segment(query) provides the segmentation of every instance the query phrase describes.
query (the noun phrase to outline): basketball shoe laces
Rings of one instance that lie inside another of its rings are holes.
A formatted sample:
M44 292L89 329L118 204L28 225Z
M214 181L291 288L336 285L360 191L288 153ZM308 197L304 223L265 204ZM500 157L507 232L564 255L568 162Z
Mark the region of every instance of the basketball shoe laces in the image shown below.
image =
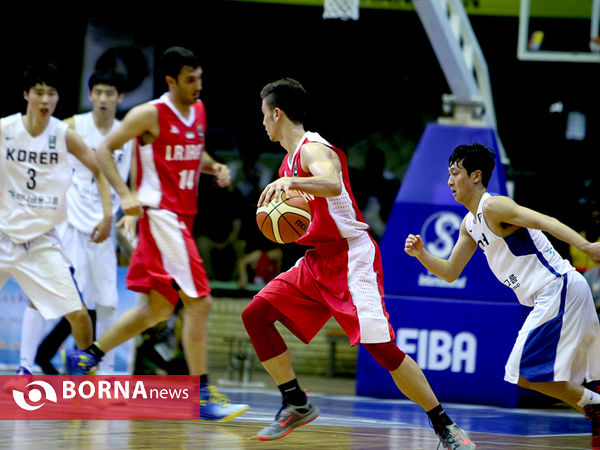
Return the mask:
M454 449L459 448L463 443L466 444L466 438L462 434L462 430L457 427L450 431L448 427L445 427L442 433L438 436L439 440L437 448L439 450L441 444L448 449Z
M288 412L285 411L288 405L284 404L283 404L278 412L275 417L275 422L285 422L288 416L292 415L292 413Z
M276 424L280 427L293 426L294 422L290 423L290 422L294 416L301 417L297 414L306 414L311 410L307 408L299 408L301 409L296 408L297 415L294 411L288 410L289 405L283 404L280 409L276 415L274 420L273 425Z

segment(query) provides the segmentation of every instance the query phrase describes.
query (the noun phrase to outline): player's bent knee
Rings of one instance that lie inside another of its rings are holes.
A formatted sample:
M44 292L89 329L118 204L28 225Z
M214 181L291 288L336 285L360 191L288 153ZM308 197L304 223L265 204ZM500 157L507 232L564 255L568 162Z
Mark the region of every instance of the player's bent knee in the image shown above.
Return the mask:
M271 315L270 313L273 308L269 302L259 297L255 297L244 309L241 314L242 320L246 329L249 333L255 328L262 329L264 325L268 325L275 321L269 319Z
M212 299L209 295L207 297L195 299L191 299L187 301L184 301L184 308L183 310L184 314L202 320L206 319L210 311L212 304Z
M155 304L145 303L147 304L140 305L137 311L137 317L145 322L148 327L152 327L158 323L166 320L170 318L174 312L174 306L168 303L162 304Z
M363 345L380 365L387 370L391 372L397 369L401 365L407 355L396 346L394 342L391 341L386 343L364 344Z
M65 315L64 318L68 321L72 328L77 329L81 327L92 327L92 323L88 311L84 308L71 312Z

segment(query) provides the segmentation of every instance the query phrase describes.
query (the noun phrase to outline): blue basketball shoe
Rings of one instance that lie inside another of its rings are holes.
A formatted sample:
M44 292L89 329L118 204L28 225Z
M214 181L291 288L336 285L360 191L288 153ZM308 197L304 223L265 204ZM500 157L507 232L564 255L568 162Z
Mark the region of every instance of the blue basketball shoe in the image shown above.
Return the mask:
M65 370L68 375L90 375L94 374L96 367L100 361L100 359L91 354L86 351L77 349L73 349L69 350L63 351L63 359L65 366Z
M207 421L223 422L228 421L244 413L249 409L249 405L245 404L232 404L229 400L227 396L218 392L214 386L209 384L200 388L200 420Z

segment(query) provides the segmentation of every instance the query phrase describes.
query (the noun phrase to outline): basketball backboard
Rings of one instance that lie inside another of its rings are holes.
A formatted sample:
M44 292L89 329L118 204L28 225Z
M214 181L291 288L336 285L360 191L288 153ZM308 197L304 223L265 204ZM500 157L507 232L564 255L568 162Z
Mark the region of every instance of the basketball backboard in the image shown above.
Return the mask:
M600 43L598 39L600 16L600 0L583 0L589 4L589 15L585 13L579 17L565 15L564 20L578 20L589 23L589 40L571 50L554 50L543 45L545 33L543 29L535 29L531 26L532 14L532 9L544 4L545 0L521 0L520 5L517 55L520 60L529 61L576 62L600 62Z

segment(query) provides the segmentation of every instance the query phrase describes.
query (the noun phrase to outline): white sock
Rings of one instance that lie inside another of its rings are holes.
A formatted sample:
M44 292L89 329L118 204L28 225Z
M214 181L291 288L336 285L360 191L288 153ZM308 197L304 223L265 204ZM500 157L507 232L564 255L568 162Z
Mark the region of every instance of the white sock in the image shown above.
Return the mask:
M98 340L112 325L114 323L115 315L115 309L96 305L96 328L95 333ZM114 374L115 353L112 349L104 355L98 366L98 375L110 375Z
M600 404L600 394L594 392L586 388L584 388L584 392L583 392L582 396L577 403L577 405L583 408L584 407L590 404Z
M22 320L21 335L20 358L20 365L33 373L34 360L44 331L44 319L39 310L26 306Z

